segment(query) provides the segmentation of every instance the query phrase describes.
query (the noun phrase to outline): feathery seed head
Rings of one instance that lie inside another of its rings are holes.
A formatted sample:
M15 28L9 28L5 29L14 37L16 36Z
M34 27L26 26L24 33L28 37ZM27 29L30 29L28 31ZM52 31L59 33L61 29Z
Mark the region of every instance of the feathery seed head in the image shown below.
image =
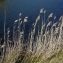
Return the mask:
M62 19L62 15L59 20L60 22Z
M56 17L56 15L54 18L55 21Z
M19 16L23 15L21 14L23 13L19 13Z
M2 45L1 48L4 48L5 46L6 45Z
M44 8L42 8L41 10L40 8L40 13L43 13L44 12Z
M28 17L29 16L24 17L27 19Z
M47 27L51 25L52 21L50 21L47 25Z
M25 22L29 21L27 20L28 16L27 15L24 19L24 23Z
M57 21L56 23L54 23L52 27L56 26L57 25Z
M53 17L53 13L52 13L47 17L49 18Z
M37 23L40 19L40 15L39 15L36 20Z
M18 20L15 20L15 22L18 22Z
M24 22L27 22L27 19L25 17Z
M44 10L44 13L46 13L46 10Z

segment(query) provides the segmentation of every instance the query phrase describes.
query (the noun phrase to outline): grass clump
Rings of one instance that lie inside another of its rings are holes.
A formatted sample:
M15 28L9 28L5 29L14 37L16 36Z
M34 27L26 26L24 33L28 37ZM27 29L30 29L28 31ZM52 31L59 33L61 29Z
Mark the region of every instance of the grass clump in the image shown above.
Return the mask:
M24 52L26 51L19 51L15 49L12 50L6 54L6 55L2 63L21 63L23 59L24 58L26 53Z
M61 50L58 52L53 54L49 54L49 55L47 53L46 56L45 56L45 54L40 54L39 56L38 55L34 55L33 54L29 56L28 54L25 55L25 53L21 53L21 52L19 52L19 51L15 52L15 50L9 53L6 57L3 63L63 63L63 50ZM44 57L44 60L43 57ZM50 55L50 56L49 56ZM45 56L45 57L44 56Z
M45 59L42 59L45 54L43 56L42 54L38 56L33 56L33 55L29 57L28 56L24 59L22 63L62 63L63 61L63 50L58 51L60 52L54 53L48 57L47 56L49 55L46 55Z

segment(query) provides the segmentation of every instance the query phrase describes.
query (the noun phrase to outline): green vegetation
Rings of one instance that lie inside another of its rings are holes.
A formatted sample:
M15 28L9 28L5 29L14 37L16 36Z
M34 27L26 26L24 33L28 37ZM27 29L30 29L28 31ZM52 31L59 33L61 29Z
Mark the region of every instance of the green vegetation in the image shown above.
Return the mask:
M7 53L2 63L21 63L23 59L25 56L25 51L17 51L17 49L13 49L13 50Z
M32 57L34 56L28 57L28 56L24 59L23 63L62 63L63 61L63 50L61 50L57 53L53 53L53 55L49 57L47 57L48 55L45 56L48 58L43 59L44 54L43 56L42 54L37 57L38 56Z
M44 53L46 54L42 54L42 52L38 57L38 53L37 55L33 54L32 55L26 54L26 56L24 52L20 52L15 50L12 50L12 52L8 53L8 56L7 54L3 62L1 63L63 63L63 50L60 50L60 51L56 53L52 52L48 54Z
M17 59L20 54L20 52L15 50L14 50L10 52L6 55L6 56L3 62L1 63L15 63Z

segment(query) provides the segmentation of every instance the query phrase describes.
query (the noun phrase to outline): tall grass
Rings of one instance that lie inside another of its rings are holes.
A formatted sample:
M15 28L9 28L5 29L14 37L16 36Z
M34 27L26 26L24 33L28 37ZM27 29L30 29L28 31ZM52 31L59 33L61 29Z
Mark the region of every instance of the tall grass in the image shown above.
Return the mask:
M13 27L13 39L14 45L13 43L11 47L9 46L9 47L11 50L14 49L21 51L22 51L22 49L26 50L28 54L29 53L30 54L31 53L32 54L41 53L39 52L43 53L48 51L48 52L52 51L56 51L55 52L59 50L61 48L63 48L63 42L62 44L63 40L63 17L62 15L58 21L55 22L57 23L53 22L56 20L56 16L52 13L48 16L47 20L45 19L46 15L46 13L45 15L46 11L44 8L40 9L40 12L37 18L36 19L35 23L33 23L33 26L29 32L28 39L27 38L26 43L24 38L25 34L25 31L26 25L24 25L28 22L27 18L28 20L28 16L24 17L23 21L21 17L22 15L22 13L19 14L19 18L16 20L15 21ZM6 18L6 10L5 13L5 17L4 21L5 19L4 24L4 44L5 44L5 40L6 36L5 38L5 32ZM7 36L7 44L6 45L9 45L8 41L9 41L9 39ZM50 18L52 18L54 19L50 21ZM8 36L9 34L9 29L8 31ZM40 21L41 24L39 24ZM10 42L12 43L12 41ZM12 47L13 45L13 49Z

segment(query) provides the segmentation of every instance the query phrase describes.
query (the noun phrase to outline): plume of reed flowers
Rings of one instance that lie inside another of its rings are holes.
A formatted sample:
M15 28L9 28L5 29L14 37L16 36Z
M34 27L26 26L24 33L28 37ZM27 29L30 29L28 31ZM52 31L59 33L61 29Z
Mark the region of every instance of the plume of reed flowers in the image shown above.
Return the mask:
M32 27L31 30L29 32L28 38L26 42L27 47L26 50L27 48L27 52L34 54L40 51L40 49L42 53L49 51L50 52L51 51L55 51L56 50L57 51L61 46L62 45L63 45L62 41L63 41L62 37L63 35L63 16L60 17L59 21L55 22L54 24L54 21L56 21L56 17L55 15L54 17L52 12L48 17L47 20L45 18L46 9L45 11L43 7L41 10L40 8L40 12L37 18L36 19L35 23L31 24L33 25L33 29ZM14 21L13 30L13 34L14 48L15 48L20 51L24 48L22 47L26 47L24 46L25 39L24 36L25 36L24 32L25 34L26 22L28 22L28 16L25 17L23 21L22 20L21 16L22 14L21 12L19 15L19 19L18 19ZM8 28L7 35L7 42L8 44L8 40L10 43L11 41L9 41L9 31L10 32ZM39 21L41 21L41 26L39 23L38 25ZM49 19L52 18L54 19L50 21ZM4 28L4 33L5 31L5 26ZM46 22L48 20L47 24ZM58 46L59 44L59 48ZM10 45L11 47L11 44Z
M53 13L52 13L47 17L50 18L53 16Z
M28 17L27 15L24 19L23 26L24 31L25 29L25 24L28 20L27 21Z
M51 25L52 21L50 21L47 25L47 27Z
M14 21L13 30L13 37L14 47L16 47L16 38L17 40L16 35L16 24L18 23L18 19Z
M53 13L52 13L48 16L48 22L46 23L47 20L45 19L45 13L46 13L46 10L45 10L42 8L42 9L40 9L40 13L36 19L35 23L33 23L33 29L31 29L31 32L30 31L28 36L28 48L27 49L28 49L28 51L32 52L32 53L35 51L36 52L39 51L41 48L43 52L49 50L50 51L54 50L54 49L57 49L57 47L54 47L58 45L57 42L59 39L57 40L57 38L59 38L60 37L61 38L60 35L61 35L61 32L62 31L61 28L62 28L62 24L61 25L58 25L58 22L54 23L53 21L55 21L56 20L56 16L53 17ZM22 32L24 32L25 29L25 24L27 22L28 16L27 16L24 18L23 24L24 26L23 27L24 27L24 30L21 32L20 30L20 38L23 38L23 35L24 35ZM37 25L40 26L38 25L38 21L42 20L42 23L40 28L41 28L41 30L39 30L39 27L38 30L36 30ZM53 17L54 19L53 21L49 21L49 19ZM24 40L23 41L19 39L22 45ZM57 36L57 33L59 34L59 37ZM42 16L40 14L43 14L44 13L44 15ZM15 23L18 22L16 19ZM36 31L38 32L38 34L35 33ZM60 20L62 20L62 16L61 17ZM58 32L60 30L60 33ZM22 24L22 22L20 22ZM19 20L20 21L21 19ZM21 16L21 14L20 15ZM42 17L42 19L41 18ZM35 35L37 35L35 36ZM56 38L56 37L58 37ZM60 22L60 21L59 22ZM58 26L57 26L58 25ZM22 42L21 41L22 41ZM22 48L22 47L21 48Z
M44 12L44 8L42 8L41 10L40 8L40 13L43 13Z

